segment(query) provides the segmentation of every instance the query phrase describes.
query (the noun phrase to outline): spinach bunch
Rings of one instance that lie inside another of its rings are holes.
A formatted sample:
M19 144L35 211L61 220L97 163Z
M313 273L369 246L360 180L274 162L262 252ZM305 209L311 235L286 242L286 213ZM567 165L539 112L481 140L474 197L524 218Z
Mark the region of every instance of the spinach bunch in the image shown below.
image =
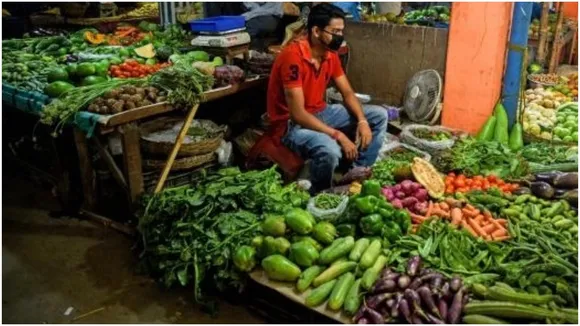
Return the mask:
M469 176L493 174L502 178L517 179L524 177L529 173L529 167L527 163L520 154L512 152L506 145L493 141L489 142L481 141L471 138L459 139L450 150L439 155L434 160L434 165L441 171L457 171Z
M262 171L251 171L243 173L237 168L222 169L212 174L204 175L196 184L166 189L157 195L145 198L145 206L139 226L144 246L142 258L149 271L169 287L175 284L194 285L196 301L203 302L203 294L207 289L216 288L221 291L230 288L242 289L245 278L235 269L231 259L237 247L248 244L260 231L259 227L265 213L282 213L291 207L305 207L309 197L308 193L300 189L294 184L282 186L280 174L273 168Z

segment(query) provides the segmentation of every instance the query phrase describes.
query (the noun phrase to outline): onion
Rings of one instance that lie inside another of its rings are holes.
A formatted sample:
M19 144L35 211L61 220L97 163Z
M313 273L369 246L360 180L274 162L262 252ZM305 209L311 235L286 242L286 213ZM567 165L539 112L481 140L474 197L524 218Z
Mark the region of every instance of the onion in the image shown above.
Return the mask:
M413 182L409 180L405 180L400 184L401 186L401 191L408 195L412 194L413 190L412 188Z

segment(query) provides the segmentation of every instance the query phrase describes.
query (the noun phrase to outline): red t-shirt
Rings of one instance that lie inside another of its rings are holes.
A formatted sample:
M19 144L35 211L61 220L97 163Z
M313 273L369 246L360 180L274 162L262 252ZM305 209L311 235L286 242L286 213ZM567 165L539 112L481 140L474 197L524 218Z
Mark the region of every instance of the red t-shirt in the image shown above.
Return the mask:
M285 122L289 119L289 112L284 93L284 89L299 87L303 89L305 109L310 113L316 113L322 111L326 106L324 99L325 92L331 78L336 79L344 74L338 55L332 52L327 52L326 56L321 63L318 72L313 62L310 46L307 39L301 39L288 44L276 58L271 71L268 88L267 103L267 110L270 122L274 124L278 123Z

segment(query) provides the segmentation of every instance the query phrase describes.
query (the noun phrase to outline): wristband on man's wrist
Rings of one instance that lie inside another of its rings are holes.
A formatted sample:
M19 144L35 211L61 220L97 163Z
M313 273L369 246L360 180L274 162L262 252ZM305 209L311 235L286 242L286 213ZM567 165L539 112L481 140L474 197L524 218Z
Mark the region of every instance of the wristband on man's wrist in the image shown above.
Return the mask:
M362 119L358 121L358 125L361 125L359 124L363 123L368 125L368 121L366 119Z

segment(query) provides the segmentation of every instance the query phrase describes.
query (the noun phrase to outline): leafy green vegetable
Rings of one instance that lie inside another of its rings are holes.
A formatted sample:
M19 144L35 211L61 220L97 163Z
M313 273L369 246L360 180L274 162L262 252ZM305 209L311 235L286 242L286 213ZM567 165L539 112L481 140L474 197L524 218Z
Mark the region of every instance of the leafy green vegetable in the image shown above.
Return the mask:
M571 147L563 145L558 145L552 144L548 146L543 143L532 143L522 147L521 154L527 161L546 165L558 163L564 163L577 161L578 157L578 152L577 147Z
M518 179L528 174L529 170L529 166L522 156L511 151L508 146L494 141L478 141L472 138L466 138L457 141L449 152L442 153L435 158L433 162L436 167L441 171L457 171L465 174L469 176L493 174L502 178L507 178Z
M196 301L202 302L204 289L215 287L220 290L233 287L240 288L244 283L244 278L231 262L237 248L251 243L253 238L260 235L260 226L264 215L271 213L281 214L291 207L304 207L309 199L308 193L298 188L293 184L282 187L280 174L273 168L267 170L242 172L236 168L223 169L211 174L206 174L196 184L167 189L154 196L147 196L139 227L144 244L143 261L150 271L168 286L178 283L183 286L194 284ZM252 255L243 255L246 259Z

